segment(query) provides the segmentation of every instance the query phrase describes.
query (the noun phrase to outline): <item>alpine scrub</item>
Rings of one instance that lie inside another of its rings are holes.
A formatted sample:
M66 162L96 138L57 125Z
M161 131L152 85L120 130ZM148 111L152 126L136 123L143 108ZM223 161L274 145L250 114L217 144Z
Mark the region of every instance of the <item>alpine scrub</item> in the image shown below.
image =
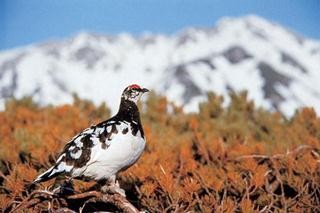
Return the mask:
M278 113L272 113L256 107L252 101L247 100L247 93L231 94L231 102L227 107L223 107L223 98L212 93L208 93L208 100L200 104L198 113L186 114L180 108L167 101L166 97L161 97L151 92L143 106L139 105L144 136L148 140L143 153L139 160L131 167L118 175L121 188L125 189L128 200L140 210L147 210L151 212L189 211L216 212L251 212L260 211L271 212L280 211L305 212L316 212L320 206L320 120L312 108L299 109L290 120ZM66 142L92 124L96 124L110 117L110 111L103 105L96 107L90 102L75 98L74 104L54 107L38 107L29 98L7 102L5 111L0 112L0 208L11 209L29 196L27 186L39 175L56 163ZM47 201L30 207L30 211L48 210L49 206L53 210L65 207L75 209L74 205ZM74 180L74 192L79 193L87 191L96 181ZM60 181L54 178L36 185L39 188L52 190ZM111 147L105 146L99 140L97 148L107 150ZM117 125L118 134L127 136L130 130L125 135ZM84 203L79 203L80 208Z

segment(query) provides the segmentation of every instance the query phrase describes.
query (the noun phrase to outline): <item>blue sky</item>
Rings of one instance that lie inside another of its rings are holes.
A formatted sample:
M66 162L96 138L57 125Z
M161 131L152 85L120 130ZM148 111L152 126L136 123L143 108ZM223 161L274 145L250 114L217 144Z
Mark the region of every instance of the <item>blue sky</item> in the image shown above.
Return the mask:
M320 0L77 0L0 0L0 50L1 50L46 40L67 37L84 30L101 33L115 34L124 31L138 34L145 31L157 33L173 33L189 26L208 27L212 27L217 20L224 16L232 16L236 17L248 14L256 14L288 27L292 30L308 37L320 39Z

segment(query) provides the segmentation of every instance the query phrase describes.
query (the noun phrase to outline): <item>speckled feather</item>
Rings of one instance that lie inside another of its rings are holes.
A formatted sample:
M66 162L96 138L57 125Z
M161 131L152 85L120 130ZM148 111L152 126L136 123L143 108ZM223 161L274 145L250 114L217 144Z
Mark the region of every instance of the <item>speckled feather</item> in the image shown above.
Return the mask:
M136 104L137 100L137 95L142 96L138 93L134 93L130 90L143 90L135 86L131 89L129 85L123 93L118 113L113 117L105 121L84 130L66 144L55 165L39 176L34 182L42 182L61 174L65 174L74 178L82 178L99 180L103 179L107 179L115 175L119 172L129 167L137 161L143 152L145 145L144 131L141 124L139 111Z

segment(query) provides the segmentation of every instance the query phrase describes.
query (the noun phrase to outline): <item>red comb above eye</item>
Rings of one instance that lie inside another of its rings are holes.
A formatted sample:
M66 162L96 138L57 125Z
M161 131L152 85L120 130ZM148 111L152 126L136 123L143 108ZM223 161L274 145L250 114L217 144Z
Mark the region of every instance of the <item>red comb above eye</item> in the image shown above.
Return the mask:
M135 84L131 85L128 87L131 89L141 89L141 87L139 85Z

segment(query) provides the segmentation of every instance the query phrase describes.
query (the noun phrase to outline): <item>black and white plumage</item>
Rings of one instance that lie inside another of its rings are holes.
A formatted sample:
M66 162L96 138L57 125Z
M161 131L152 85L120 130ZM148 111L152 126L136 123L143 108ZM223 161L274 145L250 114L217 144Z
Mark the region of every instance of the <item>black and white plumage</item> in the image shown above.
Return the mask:
M145 146L145 141L144 132L142 127L137 103L143 93L149 91L135 84L129 86L123 91L120 105L118 113L111 118L96 125L86 129L77 135L70 141L65 146L62 152L59 156L55 165L39 176L34 181L34 183L45 181L62 174L75 178L84 178L98 180L110 180L115 181L116 174L120 171L124 170L134 164L140 158Z

